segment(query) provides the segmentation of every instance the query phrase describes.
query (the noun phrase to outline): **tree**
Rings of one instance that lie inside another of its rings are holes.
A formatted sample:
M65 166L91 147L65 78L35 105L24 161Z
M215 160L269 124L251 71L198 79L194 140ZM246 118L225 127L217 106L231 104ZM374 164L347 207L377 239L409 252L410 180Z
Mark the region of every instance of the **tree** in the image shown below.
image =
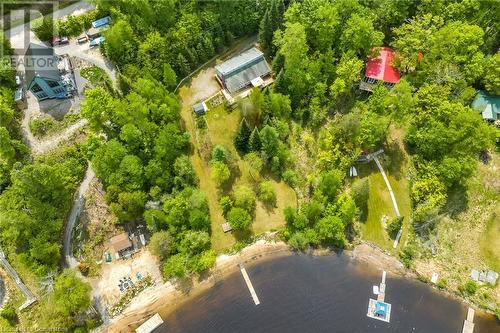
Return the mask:
M263 163L262 159L259 155L259 154L255 152L247 153L244 157L244 159L248 164L250 168L249 172L251 176L254 180L257 180L261 171L262 171Z
M490 93L496 95L500 95L500 51L494 55L488 58L485 68L485 74L483 80L486 90Z
M225 163L218 161L213 161L211 164L211 177L219 188L220 187L230 178L230 171L228 167Z
M15 326L18 322L18 317L14 306L10 303L8 303L8 304L4 306L0 313L0 317L1 317L7 320L10 326Z
M106 40L103 47L106 55L111 61L118 65L122 66L134 62L134 61L138 47L136 38L131 26L130 23L124 20L117 20L110 28L103 33Z
M248 145L249 151L254 152L259 152L261 148L261 144L260 135L258 130L257 127L255 127L250 136Z
M345 53L342 57L339 63L336 68L336 77L333 83L330 87L330 93L334 101L339 102L342 96L348 95L352 91L355 84L359 82L361 70L363 66L363 62L351 53Z
M231 198L228 196L224 196L220 198L219 203L220 206L223 212L223 215L226 216L229 211L233 206L233 202Z
M171 237L169 232L165 231L154 232L150 240L150 244L149 246L153 254L163 259L167 258L167 257L172 251L174 246L172 237Z
M332 170L334 171L326 172L322 175L318 189L321 194L325 196L329 202L333 202L336 198L337 194L341 187L343 178L341 172L337 170Z
M214 265L216 261L216 254L214 250L209 250L202 252L202 253L191 258L190 265L192 271L198 273L200 273L214 266Z
M247 122L245 118L243 118L238 128L234 141L235 147L240 151L244 153L248 151L248 143L251 133L250 129Z
M167 278L181 278L185 277L188 272L187 269L187 259L185 254L179 253L168 258L165 263L163 267L163 275Z
M174 167L174 171L175 175L174 180L174 185L179 189L197 185L197 177L194 169L190 160L188 156L183 155L179 157L175 160Z
M70 269L66 269L56 278L54 286L54 303L57 309L66 316L74 316L85 311L91 304L90 294L91 288L87 282L84 282L77 277L74 271Z
M229 153L224 147L220 145L216 145L212 150L212 161L216 162L221 162L225 163L227 162L229 157Z
M275 191L271 181L263 181L259 186L259 199L266 204L274 207L276 204L276 200L277 200Z
M319 240L320 240L326 243L330 243L334 245L342 248L345 242L344 229L344 225L341 220L341 219L335 216L328 216L321 219L316 223L315 227Z
M177 83L177 77L175 72L170 65L170 64L167 63L163 65L163 82L166 87L171 91L176 87Z
M369 150L372 150L380 146L385 140L387 135L388 127L388 122L386 118L381 117L374 113L370 111L364 111L361 116L359 131L357 141L360 146Z
M237 207L233 207L227 214L226 219L233 229L238 230L243 230L249 227L251 223L252 219L250 215L247 210Z
M89 89L85 91L85 98L83 102L82 101L81 112L83 117L89 120L90 128L96 132L98 132L104 128L105 124L109 118L109 116L112 112L112 102L113 100L109 92L101 86L99 86L93 89Z
M254 211L255 207L255 196L253 192L249 187L243 185L239 185L234 191L233 196L234 202L234 206L237 207L244 209L248 212L250 213Z
M261 141L262 151L266 160L271 160L277 154L279 146L280 141L279 140L279 136L275 128L267 125L260 131L260 137Z
M372 20L368 17L364 17L354 13L347 21L342 33L341 40L341 47L344 52L353 51L364 59L372 48L381 45L384 37L383 33L375 30Z
M210 236L207 232L203 231L194 231L190 230L185 232L181 235L181 240L178 246L179 251L186 254L191 255L197 254L209 249L210 245Z
M369 187L369 178L365 177L357 180L352 184L351 189L351 195L355 202L356 206L360 209L361 217L360 219L363 220L367 217L368 209Z
M387 231L390 237L394 239L395 239L402 226L404 217L400 216L402 217L397 217L391 220L387 225Z
M51 15L47 15L42 17L37 20L35 20L35 24L34 25L33 30L38 38L43 41L47 41L51 42L55 34L55 24L53 19Z
M260 41L263 45L265 49L270 51L272 45L273 33L274 33L273 26L269 9L267 9L260 23L259 34L259 39Z

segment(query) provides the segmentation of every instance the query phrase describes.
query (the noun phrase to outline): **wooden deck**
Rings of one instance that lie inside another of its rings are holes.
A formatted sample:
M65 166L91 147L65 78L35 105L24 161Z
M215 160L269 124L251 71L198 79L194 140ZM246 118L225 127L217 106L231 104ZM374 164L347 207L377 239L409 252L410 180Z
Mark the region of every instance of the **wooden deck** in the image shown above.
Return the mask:
M474 327L474 322L473 324L474 318L475 310L469 307L466 320L464 322L462 333L473 333Z

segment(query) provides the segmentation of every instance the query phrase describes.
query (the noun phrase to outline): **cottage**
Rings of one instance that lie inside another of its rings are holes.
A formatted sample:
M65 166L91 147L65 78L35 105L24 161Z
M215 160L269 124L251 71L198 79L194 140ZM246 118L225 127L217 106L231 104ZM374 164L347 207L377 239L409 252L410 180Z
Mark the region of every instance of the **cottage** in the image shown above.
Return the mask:
M384 86L390 89L398 82L400 81L400 73L392 64L395 54L393 49L386 47L382 47L371 50L376 56L369 58L364 75L360 83L360 90L372 91L373 85L379 82L383 82Z
M197 115L201 115L205 114L208 109L205 102L201 102L193 105L193 110Z
M132 249L133 245L129 238L127 233L122 233L120 234L115 236L111 238L110 242L112 247L114 250L118 259L123 257L126 253L127 251Z
M500 120L500 96L491 95L483 91L479 91L476 96L472 104L473 108L481 112L483 119L493 122Z
M66 98L67 92L62 80L58 67L59 60L54 54L53 49L42 45L31 43L26 51L24 64L25 66L25 74L27 89L32 92L39 101L54 98Z
M227 89L230 94L237 92L249 86L262 86L264 82L263 79L271 74L271 70L261 51L254 47L234 57L215 67L216 71L216 76L225 89Z

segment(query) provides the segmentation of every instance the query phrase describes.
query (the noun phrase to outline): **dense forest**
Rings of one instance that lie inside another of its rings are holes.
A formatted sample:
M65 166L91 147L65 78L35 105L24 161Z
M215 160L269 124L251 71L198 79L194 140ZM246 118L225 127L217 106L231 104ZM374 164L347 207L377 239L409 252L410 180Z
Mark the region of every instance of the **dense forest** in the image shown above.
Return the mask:
M120 223L144 222L152 234L150 249L162 259L164 277L168 278L203 272L215 264L216 252L211 249L211 226L207 196L199 187L199 181L188 156L193 148L180 115L182 106L174 91L179 81L242 37L256 34L274 72L275 84L262 91L254 89L247 100L237 103L244 116L234 136L234 148L258 172L263 170L296 190L299 206L284 208L286 226L279 234L296 250L318 245L344 247L359 236L356 223L366 211L367 182L350 183L346 173L360 155L384 147L391 125L404 130L404 144L410 155L410 184L412 237L429 238L444 211L449 194L475 174L479 154L498 149L498 129L488 124L469 105L478 89L500 95L500 1L463 1L399 0L209 1L95 0L96 11L56 23L62 35L77 36L97 17L110 14L113 20L100 51L118 68L118 82L87 89L80 113L90 122L86 142L34 158L22 141L13 97L14 71L2 65L0 72L0 218L1 245L17 267L22 267L39 279L54 271L60 272L61 232L76 188L89 160L105 189L107 204ZM42 317L59 316L61 323L70 327L90 304L87 294L79 300L64 300L64 286L75 284L82 295L89 291L70 271L61 271L53 291L43 305ZM380 46L391 46L398 54L393 63L400 71L403 79L390 90L380 84L369 94L358 89L364 65ZM224 196L219 201L225 218L235 230L248 230L256 206L253 190L239 186L232 197ZM216 146L211 152L211 177L221 187L230 176L228 150ZM270 183L262 182L257 190L260 201L272 204L277 199ZM45 29L53 24L48 17L34 30L48 40L53 32ZM402 251L402 260L411 260L411 252ZM6 50L9 42L1 39Z

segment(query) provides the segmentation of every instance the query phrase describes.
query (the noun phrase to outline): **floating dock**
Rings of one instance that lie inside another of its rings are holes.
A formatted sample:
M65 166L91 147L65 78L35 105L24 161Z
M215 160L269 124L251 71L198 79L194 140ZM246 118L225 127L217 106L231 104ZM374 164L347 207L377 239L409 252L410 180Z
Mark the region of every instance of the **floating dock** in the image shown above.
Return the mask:
M473 333L474 327L474 322L473 324L474 318L475 310L469 307L466 320L464 322L462 333Z
M158 313L154 315L136 329L136 333L148 333L152 332L162 324L163 324L163 320L162 319Z
M244 268L242 264L239 264L241 272L249 290L255 304L255 305L259 305L260 303L260 302L255 291L248 275L245 268Z
M368 317L386 322L390 322L391 310L391 304L385 302L386 277L386 273L387 272L383 271L382 280L378 287L374 286L374 291L377 291L377 300L370 298L369 301L367 315Z

